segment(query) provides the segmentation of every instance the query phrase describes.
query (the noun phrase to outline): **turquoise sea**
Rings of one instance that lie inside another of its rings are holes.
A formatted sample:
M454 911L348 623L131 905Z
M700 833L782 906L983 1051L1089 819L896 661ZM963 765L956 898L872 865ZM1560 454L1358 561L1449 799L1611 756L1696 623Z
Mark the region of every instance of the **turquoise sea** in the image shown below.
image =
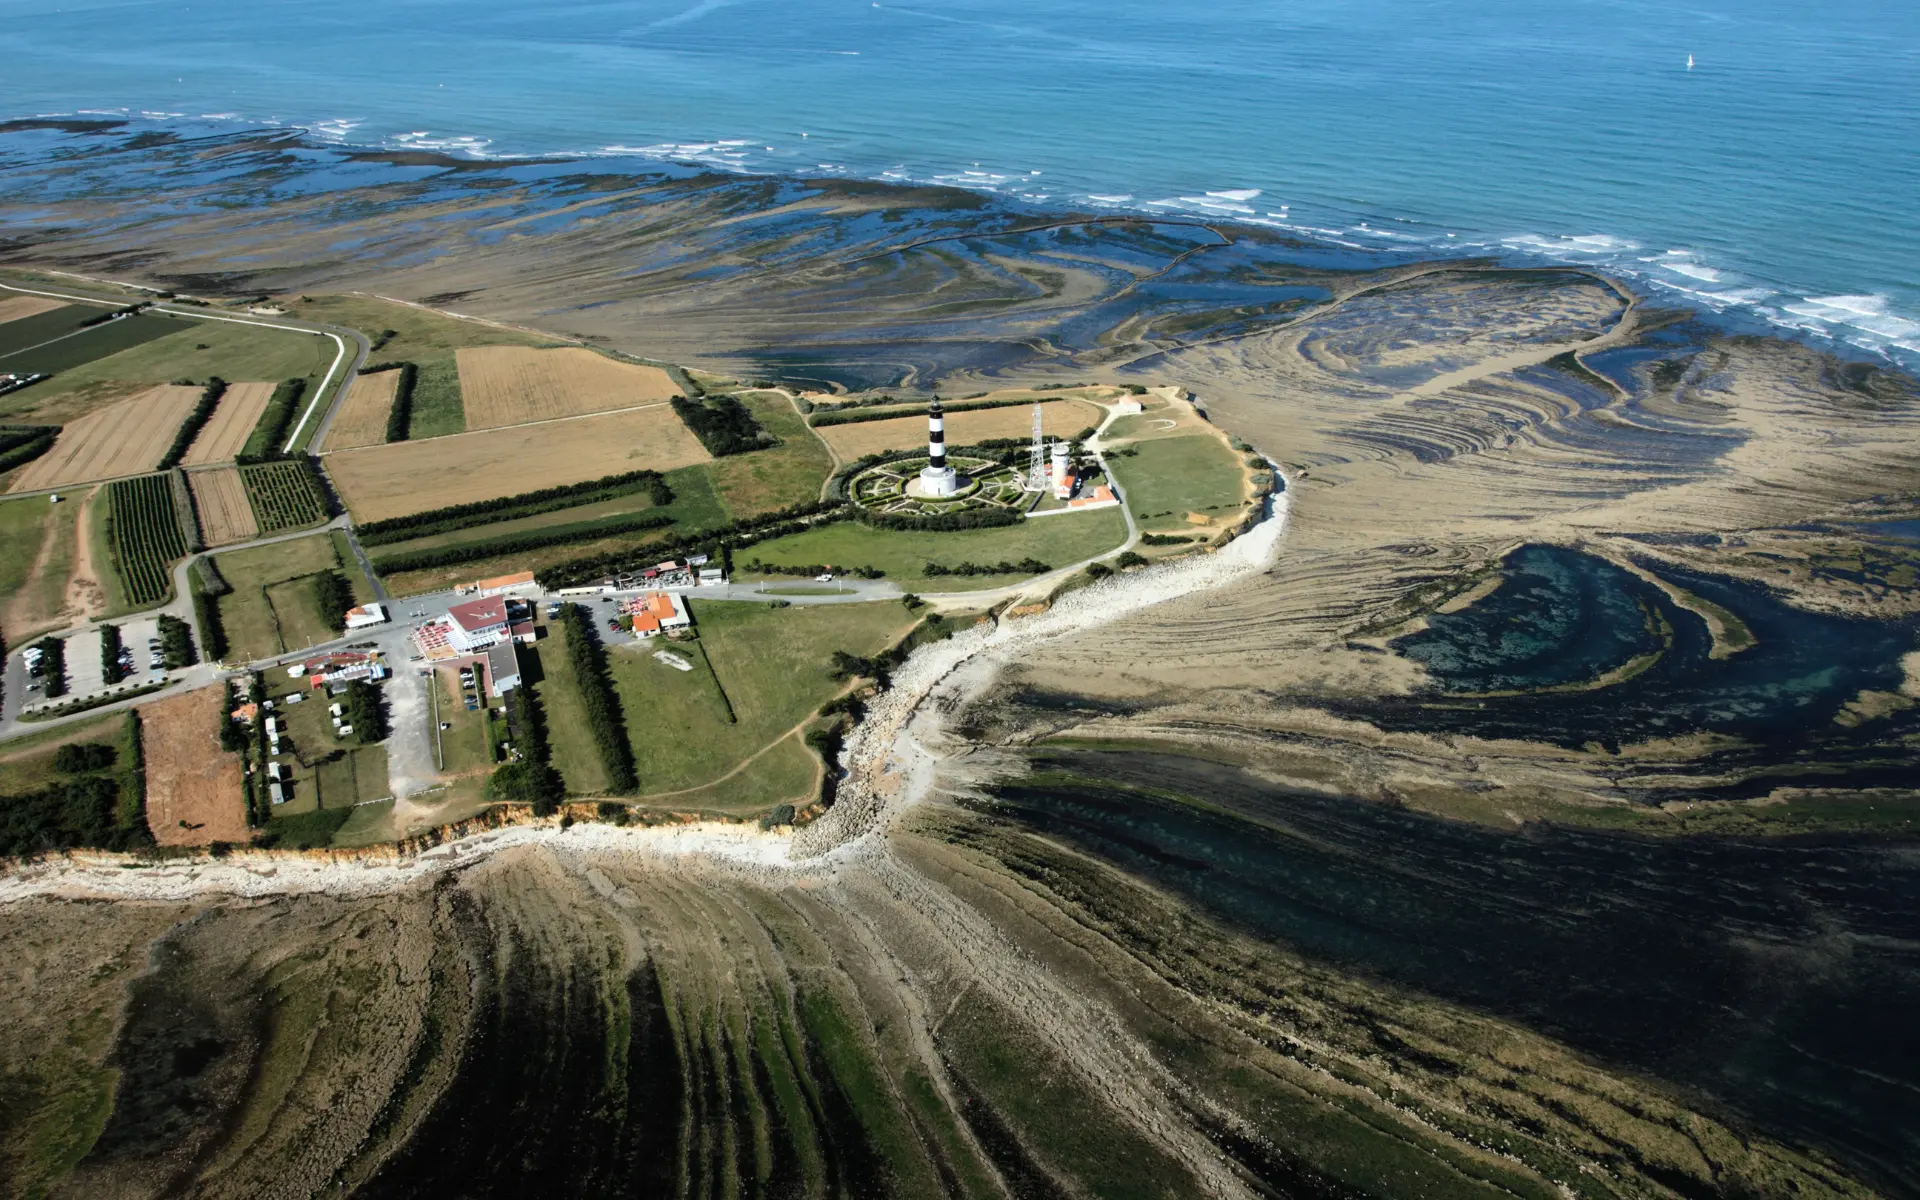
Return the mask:
M1728 313L1920 362L1920 7L1907 0L1451 0L882 0L337 0L190 0L182 2L0 0L0 118L101 111L165 125L301 126L323 140L490 156L585 154L705 162L743 171L945 181L1041 205L1175 210L1296 227L1323 238L1422 253L1459 248L1605 265L1655 289Z

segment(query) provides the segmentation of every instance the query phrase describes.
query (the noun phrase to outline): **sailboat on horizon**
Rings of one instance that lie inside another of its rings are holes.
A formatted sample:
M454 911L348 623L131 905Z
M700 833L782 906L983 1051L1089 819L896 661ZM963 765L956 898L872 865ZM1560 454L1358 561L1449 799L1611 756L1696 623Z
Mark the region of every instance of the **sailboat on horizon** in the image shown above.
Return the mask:
M1691 71L1695 66L1695 60L1693 55L1690 52L1687 59L1687 69Z

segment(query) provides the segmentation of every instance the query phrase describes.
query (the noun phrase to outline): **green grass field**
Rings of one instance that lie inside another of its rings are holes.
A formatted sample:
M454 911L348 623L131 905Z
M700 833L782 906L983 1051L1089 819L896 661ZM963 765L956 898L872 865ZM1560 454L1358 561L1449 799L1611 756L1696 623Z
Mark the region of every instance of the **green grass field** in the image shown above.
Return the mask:
M465 428L464 408L455 359L450 352L415 359L418 370L412 397L409 422L409 440L418 440L463 432Z
M695 600L690 607L700 636L694 644L653 640L636 647L609 647L609 662L626 717L643 794L679 791L709 784L786 736L846 685L828 677L830 658L835 649L866 657L895 642L914 622L903 606L893 601L779 609L748 603ZM719 787L702 807L755 809L767 789L743 787L738 795ZM786 752L768 751L782 756L766 766L783 788L797 775ZM684 673L652 658L657 649L668 649L692 661L696 670ZM736 720L726 719L729 702Z
M20 795L37 790L64 777L54 770L53 758L57 747L71 743L100 742L113 745L121 756L118 766L128 762L127 723L125 713L114 713L93 719L10 739L0 743L0 797Z
M780 446L719 459L703 468L709 473L733 520L819 499L820 490L832 470L832 460L825 447L786 398L776 392L742 392L739 396L763 427L781 439Z
M108 361L136 348L178 334L184 323L178 318L140 314L113 320L80 330L71 336L0 357L0 369L18 373L40 373L63 376L93 363ZM57 388L58 379L35 386L45 388Z
M334 829L356 804L389 796L385 746L365 746L335 737L328 714L326 693L300 689L309 698L297 705L280 705L275 711L286 723L281 760L292 772L289 800L272 809L272 829L283 831L292 840L310 840L322 845L329 843ZM277 693L284 686L293 691L302 681L288 681L283 674L269 684ZM314 814L330 814L325 820L313 820Z
M54 378L4 398L0 407L9 411L25 403L37 407L67 394L98 391L118 397L125 391L105 392L98 385L113 383L164 383L178 379L202 380L215 374L230 381L264 381L311 375L315 387L335 357L336 348L330 339L299 332L226 322L143 315L120 321L47 348L48 352L90 343L97 349L114 345L114 341L91 343L94 337L124 340L153 333L153 338L62 369ZM11 360L0 360L0 370L23 369Z
M545 712L552 766L560 773L571 794L599 795L606 791L607 780L596 742L591 734L579 686L564 642L556 632L536 644L531 655L538 663L533 685Z
M1189 511L1216 518L1235 516L1244 507L1246 471L1238 454L1209 434L1189 434L1134 442L1135 455L1108 459L1132 510L1147 530L1190 531L1195 527L1186 520Z
M463 320L418 308L371 298L339 295L317 295L289 303L290 314L303 320L356 328L374 342L384 330L395 330L395 336L372 352L371 362L417 359L423 355L468 346L491 345L552 345L551 340L503 329L475 321Z
M56 534L48 561L38 571L34 569L50 525L56 521L69 530L74 523L73 502L54 506L43 495L0 502L0 604L30 588L33 594L24 598L24 608L36 614L56 613L63 602L67 574L75 548L72 537ZM3 631L11 644L18 644L37 629L7 628Z
M451 727L437 733L439 750L438 767L443 776L459 776L487 770L494 761L490 741L488 710L484 707L470 711L465 708L457 671L451 668L437 670L434 685L437 689L438 719ZM482 682L482 704L499 703L485 696Z
M844 568L871 566L883 570L888 578L916 590L935 592L980 590L1019 582L1019 575L926 577L923 569L930 560L949 567L963 562L988 563L1036 558L1058 569L1119 547L1126 539L1125 517L1116 509L1110 508L1025 521L1015 526L952 532L908 532L875 530L848 520L754 545L735 553L736 567L744 578L751 574L741 565L753 559L780 565L824 564Z
M216 601L230 644L229 661L242 662L278 655L283 648L275 611L288 628L285 649L299 648L312 636L319 617L312 598L312 585L306 578L316 572L337 567L333 540L323 533L279 543L216 555L215 565L234 590ZM264 588L274 596L270 606Z
M0 371L14 370L4 360L15 353L77 331L83 322L110 310L106 307L87 304L69 304L62 307L0 324ZM0 293L0 299L12 298L13 293Z

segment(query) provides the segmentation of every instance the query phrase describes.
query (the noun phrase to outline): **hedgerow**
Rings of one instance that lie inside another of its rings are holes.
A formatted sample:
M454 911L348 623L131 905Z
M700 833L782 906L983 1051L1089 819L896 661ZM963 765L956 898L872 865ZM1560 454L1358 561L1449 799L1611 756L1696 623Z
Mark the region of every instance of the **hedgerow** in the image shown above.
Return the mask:
M778 445L778 440L761 426L742 402L733 396L722 395L693 400L675 396L671 402L675 412L714 457L723 457Z
M209 379L195 407L180 427L170 448L157 469L168 470L178 465L194 441L214 412L228 385L224 380L216 376Z
M639 470L580 483L546 488L493 499L442 508L358 525L355 532L363 545L377 545L418 538L470 527L482 516L488 524L597 502L651 489L653 505L661 508L673 502L674 493L661 474L651 470Z
M632 753L619 700L613 689L608 673L604 649L579 605L567 604L560 609L560 619L567 649L587 715L589 727L597 744L608 781L608 789L615 793L629 793L636 789L637 783Z
M568 530L532 531L524 534L388 556L373 560L374 570L383 576L405 571L430 569L511 554L519 554L547 547L596 540L617 534L666 527L675 523L670 513L643 512L635 515Z

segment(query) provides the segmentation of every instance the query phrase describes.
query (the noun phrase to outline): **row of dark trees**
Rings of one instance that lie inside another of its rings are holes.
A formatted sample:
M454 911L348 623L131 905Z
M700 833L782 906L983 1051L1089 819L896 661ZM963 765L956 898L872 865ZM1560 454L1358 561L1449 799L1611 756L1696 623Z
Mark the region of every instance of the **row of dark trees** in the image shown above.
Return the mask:
M1053 569L1050 564L1029 557L1016 563L1003 560L996 564L977 564L966 560L949 567L932 561L924 563L923 574L927 577L952 576L972 576L1010 574L1032 575L1045 573Z
M508 691L506 699L510 737L522 756L520 761L507 763L495 769L486 785L486 799L496 802L529 804L537 816L552 815L565 795L565 783L551 764L551 754L542 707L532 687L522 686Z
M642 512L578 527L530 531L525 533L386 556L374 561L375 570L382 575L447 566L550 547L597 540L614 535L667 527L676 523L672 514L654 511Z
M409 440L413 395L418 373L418 366L410 361L381 364L363 369L363 374L389 370L400 371L384 434L384 440L389 443Z
M61 430L60 426L23 425L19 426L0 426L0 472L8 471L34 460L51 448Z
M804 565L764 563L757 559L752 559L742 564L748 572L792 576L817 576L829 573L850 575L864 579L879 579L885 576L885 570L871 566L846 566L831 564L812 564Z
M282 447L307 384L306 378L294 378L283 381L276 387L248 444L247 452L236 456L236 461L243 465L281 460L287 456Z
M345 631L347 612L355 606L355 600L350 582L340 570L324 570L312 576L315 604L330 628L337 632Z
M168 669L177 669L194 664L198 659L193 640L191 626L187 621L171 614L161 614L158 619L158 634L164 663Z
M170 470L181 462L193 442L214 413L228 386L224 380L216 376L208 380L195 407L180 427L172 444L156 470Z
M153 844L144 815L144 776L138 714L128 713L129 735L133 753L124 771L119 769L119 753L111 744L83 743L59 747L52 764L61 777L35 791L9 797L0 810L0 856L21 857L81 847L120 851L138 850Z
M632 793L638 785L633 756L619 699L613 688L604 650L584 608L568 603L560 609L560 620L567 650L587 715L589 728L598 747L610 790L617 794Z
M763 540L783 536L850 515L847 506L837 500L807 502L740 520L678 540L667 540L571 560L540 569L537 580L547 591L576 585L644 563L648 564L683 554L727 555Z
M611 499L641 491L652 491L651 502L658 508L672 503L675 494L659 471L638 470L579 483L539 489L494 499L446 507L358 525L355 532L363 545L387 544L466 528L478 523L490 523L529 516Z

